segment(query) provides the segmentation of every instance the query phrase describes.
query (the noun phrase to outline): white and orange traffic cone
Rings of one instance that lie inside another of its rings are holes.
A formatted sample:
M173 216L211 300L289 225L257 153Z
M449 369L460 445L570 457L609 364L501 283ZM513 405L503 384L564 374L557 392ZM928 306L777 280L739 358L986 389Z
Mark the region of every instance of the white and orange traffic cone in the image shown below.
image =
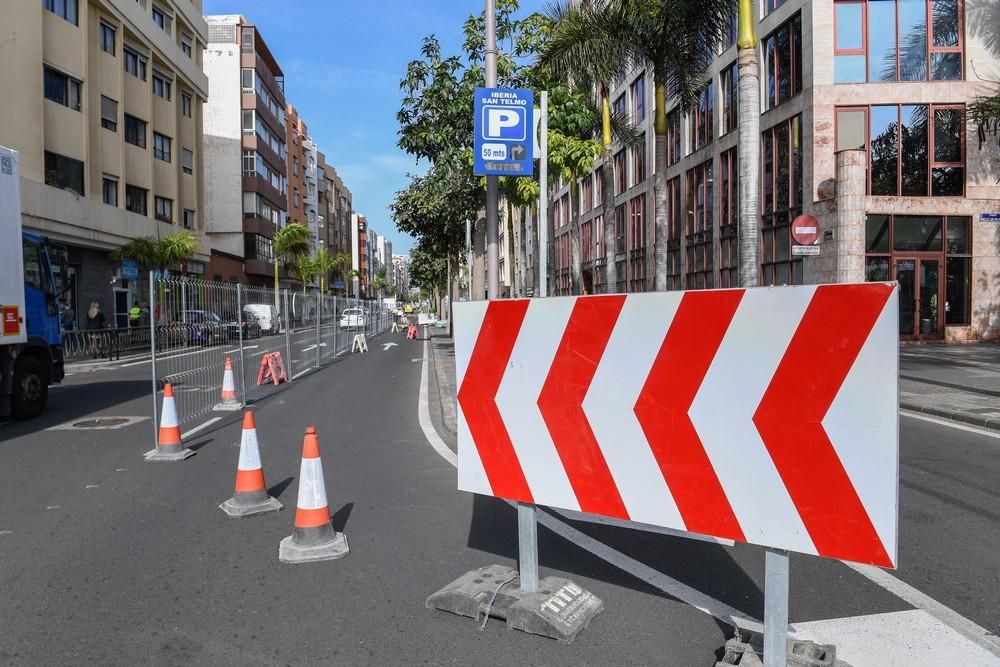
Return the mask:
M235 483L235 491L233 497L221 504L220 508L228 515L235 518L268 512L281 510L283 506L278 500L268 496L260 455L254 415L253 411L246 411L244 415L239 459Z
M215 405L213 411L235 411L240 409L244 406L238 400L235 387L234 377L231 359L227 356L225 360L225 365L222 389L221 394L221 402Z
M279 561L287 563L311 562L341 558L349 553L346 536L333 528L326 496L324 477L315 427L310 427L305 430L299 480L298 499L293 534L282 540L279 546Z
M147 461L154 462L183 460L193 455L194 451L183 447L174 396L171 384L167 383L164 387L157 445L155 449L147 452L144 456Z

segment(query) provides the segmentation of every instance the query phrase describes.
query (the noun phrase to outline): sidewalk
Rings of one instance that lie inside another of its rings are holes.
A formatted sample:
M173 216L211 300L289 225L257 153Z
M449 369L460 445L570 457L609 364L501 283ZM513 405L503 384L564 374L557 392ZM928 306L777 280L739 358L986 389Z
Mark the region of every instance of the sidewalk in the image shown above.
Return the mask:
M932 415L994 430L1000 431L1000 343L976 343L972 344L942 344L902 345L900 349L900 409Z
M452 437L457 437L457 398L454 344L453 340L448 338L446 330L428 327L432 359L438 393L438 401L431 400L432 405L436 403L440 406L441 421L444 427Z

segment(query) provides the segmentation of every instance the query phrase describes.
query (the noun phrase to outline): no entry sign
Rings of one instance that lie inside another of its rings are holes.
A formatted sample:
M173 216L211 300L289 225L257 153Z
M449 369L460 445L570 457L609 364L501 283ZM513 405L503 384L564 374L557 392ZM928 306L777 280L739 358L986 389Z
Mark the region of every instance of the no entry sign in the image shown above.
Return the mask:
M607 516L828 557L892 567L896 564L898 496L898 303L894 284L869 283L455 303L454 308L459 419L458 484L460 490Z
M791 226L791 234L796 243L803 245L812 245L819 239L819 228L818 221L812 216L803 214L796 217Z

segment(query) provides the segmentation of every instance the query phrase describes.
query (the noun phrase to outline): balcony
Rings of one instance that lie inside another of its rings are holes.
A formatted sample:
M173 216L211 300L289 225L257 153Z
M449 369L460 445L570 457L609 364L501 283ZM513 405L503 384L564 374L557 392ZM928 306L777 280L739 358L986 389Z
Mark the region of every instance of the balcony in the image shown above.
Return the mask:
M247 258L244 262L244 270L246 274L251 275L273 277L274 269L274 263L263 260Z

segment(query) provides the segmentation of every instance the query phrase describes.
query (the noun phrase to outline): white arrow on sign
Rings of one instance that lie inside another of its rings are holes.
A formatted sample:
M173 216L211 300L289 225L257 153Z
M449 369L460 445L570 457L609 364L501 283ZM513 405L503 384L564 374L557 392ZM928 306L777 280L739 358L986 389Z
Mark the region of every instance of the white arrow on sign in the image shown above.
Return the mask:
M388 342L383 344L383 351L387 351L390 348L398 345L397 343L393 342Z

